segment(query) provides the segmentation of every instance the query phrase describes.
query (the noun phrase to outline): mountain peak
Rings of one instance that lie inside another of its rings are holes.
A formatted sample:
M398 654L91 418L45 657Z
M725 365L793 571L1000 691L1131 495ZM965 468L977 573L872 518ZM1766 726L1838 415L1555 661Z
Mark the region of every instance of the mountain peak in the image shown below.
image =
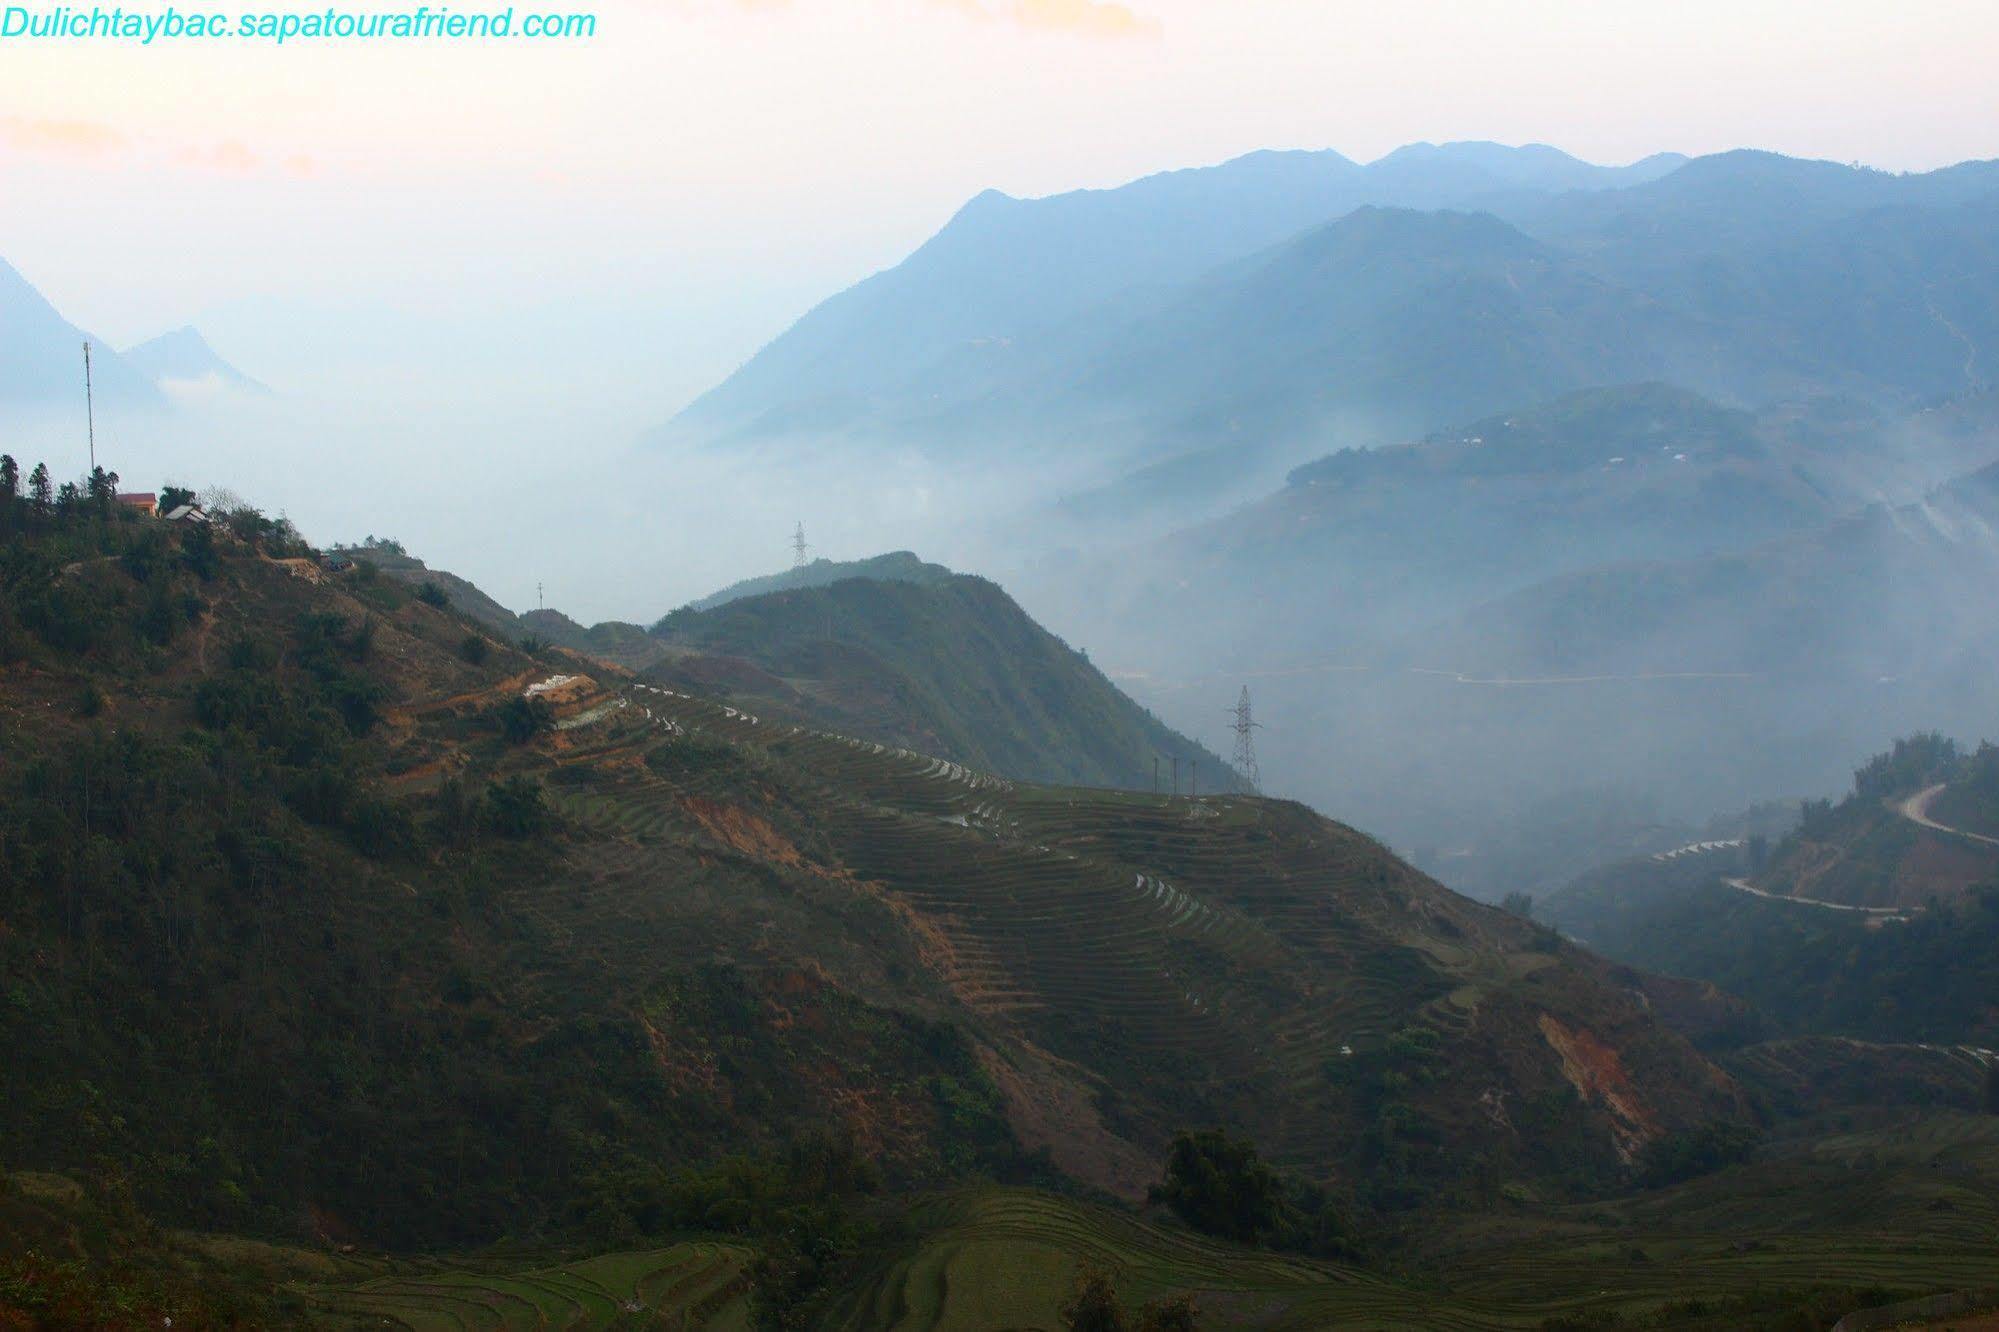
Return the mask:
M267 387L237 369L216 352L197 328L187 324L126 349L122 354L127 361L162 388L181 395L226 389L261 394L269 391Z

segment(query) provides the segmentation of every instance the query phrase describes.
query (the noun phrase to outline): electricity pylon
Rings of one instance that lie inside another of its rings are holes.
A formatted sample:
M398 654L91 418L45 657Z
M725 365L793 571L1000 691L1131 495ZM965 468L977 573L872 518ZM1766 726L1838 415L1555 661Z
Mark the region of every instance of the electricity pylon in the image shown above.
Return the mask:
M803 568L806 564L808 547L801 521L797 526L792 540L793 560L793 568Z
M1237 704L1232 711L1235 740L1233 761L1236 770L1247 794L1258 794L1260 787L1260 776L1254 748L1253 731L1261 726L1253 720L1249 690L1244 685Z
M94 398L92 386L91 343L86 341L82 344L84 369L86 386L87 424L91 472L96 471L94 441Z

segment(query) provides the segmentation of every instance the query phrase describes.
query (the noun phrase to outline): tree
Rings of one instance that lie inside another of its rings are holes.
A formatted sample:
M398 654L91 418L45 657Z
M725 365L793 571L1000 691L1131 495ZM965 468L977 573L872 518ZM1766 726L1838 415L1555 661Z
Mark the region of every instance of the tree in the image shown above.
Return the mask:
M10 501L18 497L20 481L19 465L11 455L0 454L0 501Z
M432 580L426 580L418 587L417 598L432 607L443 608L449 606L449 597L444 588Z
M246 500L234 491L222 486L212 486L201 490L199 498L203 508L212 515L228 514L240 509L249 507Z
M116 488L120 479L117 473L108 471L100 465L92 468L85 481L85 491L92 506L100 517L108 517L116 494Z
M1073 1291L1060 1310L1065 1332L1125 1332L1126 1323L1111 1276L1100 1268L1086 1266L1079 1274Z
M501 835L511 837L528 837L543 831L551 820L542 785L537 780L525 775L515 775L504 782L490 784L486 794L486 815L490 826Z
M1066 1332L1179 1332L1195 1332L1199 1312L1192 1297L1184 1294L1146 1303L1134 1319L1128 1318L1118 1299L1113 1278L1101 1268L1086 1265L1079 1273L1074 1290L1059 1312Z
M1135 1332L1196 1332L1198 1324L1198 1308L1192 1295L1182 1294L1159 1301L1150 1302L1141 1309Z
M38 463L29 476L29 497L38 512L45 514L51 509L53 502L53 492L51 478L46 463Z
M1253 1145L1218 1129L1177 1134L1170 1150L1165 1182L1154 1190L1154 1199L1168 1204L1186 1223L1198 1231L1249 1244L1261 1243L1288 1228L1283 1183L1275 1171L1261 1161Z
M1509 914L1525 919L1531 920L1533 915L1533 897L1525 892L1515 891L1507 893L1501 903L1501 909Z
M203 582L212 581L219 570L219 561L213 529L210 525L197 523L188 526L181 543L181 558L189 569Z
M164 515L184 505L192 504L195 500L195 492L189 488L171 484L164 487L158 496L158 505L160 512Z
M503 733L515 744L525 744L553 725L554 717L553 710L544 699L515 696L497 709L497 716Z

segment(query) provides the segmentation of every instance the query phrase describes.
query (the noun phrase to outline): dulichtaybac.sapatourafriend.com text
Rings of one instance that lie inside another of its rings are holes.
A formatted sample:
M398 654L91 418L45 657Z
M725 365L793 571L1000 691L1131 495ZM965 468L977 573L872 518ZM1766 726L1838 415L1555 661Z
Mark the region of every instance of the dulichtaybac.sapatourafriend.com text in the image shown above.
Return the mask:
M181 10L173 7L154 12L92 6L29 7L9 4L0 8L0 41L115 42L148 46L160 43L199 41L248 41L275 44L326 41L517 40L577 40L596 36L598 19L594 13L517 12L515 7L484 11L463 11L425 5L403 10L355 10L330 8L316 11L238 12Z

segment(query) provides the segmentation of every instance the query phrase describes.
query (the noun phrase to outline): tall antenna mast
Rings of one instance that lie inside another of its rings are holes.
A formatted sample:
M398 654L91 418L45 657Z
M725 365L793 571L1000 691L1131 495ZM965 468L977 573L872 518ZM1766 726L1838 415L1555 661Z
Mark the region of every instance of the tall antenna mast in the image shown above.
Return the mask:
M1260 785L1260 776L1254 748L1253 733L1261 725L1253 720L1249 690L1244 685L1237 703L1232 711L1235 740L1233 763L1247 793L1257 795Z
M803 568L807 562L806 553L809 548L806 540L801 521L797 526L792 540L793 558L793 568Z
M86 340L82 345L86 384L87 425L91 470L95 472L94 427L94 398L92 384L91 361L91 344Z

